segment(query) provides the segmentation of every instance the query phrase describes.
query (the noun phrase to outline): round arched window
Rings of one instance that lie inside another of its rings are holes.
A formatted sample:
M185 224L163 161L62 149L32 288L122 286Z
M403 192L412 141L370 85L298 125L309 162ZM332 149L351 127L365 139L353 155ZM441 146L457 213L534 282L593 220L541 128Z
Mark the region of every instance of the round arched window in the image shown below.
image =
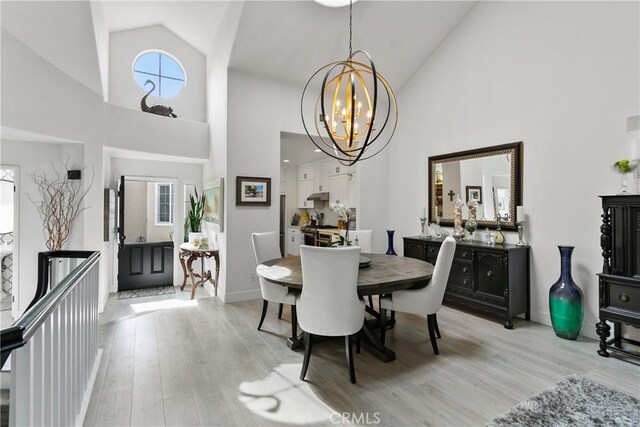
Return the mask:
M171 98L177 95L182 90L186 83L186 75L183 67L175 58L163 52L157 51L146 51L139 54L136 58L133 65L133 71L134 77L137 83L145 92L149 92L153 88L152 95L161 98Z

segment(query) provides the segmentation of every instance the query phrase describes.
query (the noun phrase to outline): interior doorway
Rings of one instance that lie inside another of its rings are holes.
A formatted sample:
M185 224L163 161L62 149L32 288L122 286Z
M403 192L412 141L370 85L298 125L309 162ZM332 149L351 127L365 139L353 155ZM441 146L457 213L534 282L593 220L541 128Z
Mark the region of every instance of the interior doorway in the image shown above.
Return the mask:
M122 177L119 184L118 197L119 212L118 217L118 291L141 289L173 285L174 236L177 224L175 203L176 183L174 179Z
M0 300L0 322L3 328L9 326L18 315L18 256L18 237L19 203L17 187L19 178L19 167L0 165L0 279L1 283Z

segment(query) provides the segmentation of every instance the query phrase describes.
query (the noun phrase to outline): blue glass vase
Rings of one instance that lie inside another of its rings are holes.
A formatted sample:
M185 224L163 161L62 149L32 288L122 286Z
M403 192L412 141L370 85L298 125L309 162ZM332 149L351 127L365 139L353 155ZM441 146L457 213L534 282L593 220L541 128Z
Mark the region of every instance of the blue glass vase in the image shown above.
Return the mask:
M579 334L583 320L583 315L582 292L572 278L571 267L572 253L575 247L569 246L558 246L561 257L561 273L560 277L556 283L551 286L549 293L549 306L552 325L557 336L569 340L576 340Z
M389 255L397 255L397 254L394 249L394 235L395 231L393 230L387 230L388 240L388 248L386 254Z

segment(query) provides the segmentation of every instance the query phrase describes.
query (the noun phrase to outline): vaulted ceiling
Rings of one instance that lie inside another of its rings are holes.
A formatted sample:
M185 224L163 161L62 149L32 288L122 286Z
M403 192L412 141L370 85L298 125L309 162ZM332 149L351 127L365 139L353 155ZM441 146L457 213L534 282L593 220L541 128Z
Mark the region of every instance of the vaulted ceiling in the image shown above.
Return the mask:
M298 1L245 1L229 63L229 67L281 80L302 84L321 66L329 62L346 58L348 50L348 7L328 8L310 0ZM474 6L476 1L377 1L359 0L353 8L354 49L363 49L372 55L378 68L396 90L402 87ZM214 35L219 28L229 1L104 1L105 21L110 32L161 24L205 54L215 54L215 46L210 50Z
M86 1L2 1L2 26L44 58L97 93L102 93L98 57L105 58L107 46L96 44L94 29L111 32L154 25L163 25L204 54L215 55L214 37L221 28L230 1L101 1L103 23L93 23L90 2ZM323 64L346 58L348 51L348 7L328 8L310 0L298 1L244 1L238 27L232 26L235 39L228 67L301 85ZM397 93L475 5L475 1L382 1L360 0L353 6L353 48L365 50L371 54L378 68Z
M230 67L274 78L302 84L320 67L330 62L346 59L348 53L349 7L328 8L311 1L251 1L245 3L230 61ZM373 58L378 69L396 91L400 89L462 20L476 3L468 1L374 1L361 0L353 5L353 48L367 51Z

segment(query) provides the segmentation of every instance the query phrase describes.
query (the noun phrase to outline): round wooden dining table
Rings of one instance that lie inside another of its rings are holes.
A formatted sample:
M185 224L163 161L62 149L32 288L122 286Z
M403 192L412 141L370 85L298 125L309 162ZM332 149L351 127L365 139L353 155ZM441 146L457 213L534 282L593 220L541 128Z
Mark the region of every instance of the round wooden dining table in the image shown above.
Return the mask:
M391 294L394 291L408 289L421 282L426 282L431 278L434 268L432 264L417 259L381 254L362 254L362 258L371 260L369 265L359 269L357 291L360 296ZM303 283L301 260L300 256L286 256L286 257L270 260L258 265L256 272L261 277L270 282L293 289L302 289ZM380 342L379 335L373 331L380 326L380 313L368 305L366 310L374 319L364 321L362 342L369 351L384 362L389 362L395 360L395 353ZM303 347L302 337L289 337L288 346L295 350Z

